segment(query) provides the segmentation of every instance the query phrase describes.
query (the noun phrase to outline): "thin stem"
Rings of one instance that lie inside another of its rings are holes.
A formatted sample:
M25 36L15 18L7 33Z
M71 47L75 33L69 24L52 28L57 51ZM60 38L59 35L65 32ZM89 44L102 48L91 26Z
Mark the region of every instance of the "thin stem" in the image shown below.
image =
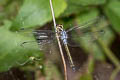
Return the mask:
M59 37L58 38L58 33L56 31L57 31L56 26L56 24L54 12L52 4L52 0L50 0L50 5L53 19L54 27L56 33L56 36L59 48L62 60L64 68L64 72L65 80L67 80L67 70L66 63L64 57L63 51L62 48Z
M112 76L111 74L110 80L115 80L115 79L117 75L120 70L120 67L118 67L112 72Z
M97 38L98 43L104 52L105 54L112 62L116 67L119 67L120 63L116 56L114 54L109 48L106 44L104 44L102 40L98 38L98 40ZM104 24L101 25L103 26L108 26L108 24L106 23ZM99 35L97 33L93 35L95 36L95 37ZM91 30L94 31L95 31L95 27L94 29Z
M98 41L98 42L107 56L113 63L116 67L119 67L120 64L118 59L117 58L108 47L108 46L103 43L99 38Z
M56 32L56 22L54 12L52 4L52 0L50 0L51 13L52 13L53 20L55 32Z

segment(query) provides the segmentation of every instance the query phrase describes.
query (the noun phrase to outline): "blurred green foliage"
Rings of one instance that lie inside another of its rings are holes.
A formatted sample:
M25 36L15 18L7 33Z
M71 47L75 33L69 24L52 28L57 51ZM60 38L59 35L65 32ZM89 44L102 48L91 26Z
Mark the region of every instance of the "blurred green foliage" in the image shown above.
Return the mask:
M37 46L37 42L35 47L31 46L27 46L27 48L24 48L20 46L22 42L34 40L34 37L30 37L16 32L22 28L37 28L38 26L41 27L49 22L53 21L52 20L52 17L50 9L49 0L0 0L0 71L6 71L10 69L12 67L19 66L16 62L24 63L30 56L33 56L43 58L43 52L42 52L38 50L39 46ZM104 34L101 38L105 45L109 46L114 39L114 34L110 28L105 26L108 25L112 25L112 27L118 34L120 31L120 1L118 0L52 0L56 18L57 18L58 23L62 23L65 25L64 28L68 28L72 27L68 25L72 24L73 26L76 22L79 25L101 15L107 17L102 21L100 22L99 27L104 29L105 31L105 36ZM88 37L83 38L85 39L80 39L80 43L85 51L89 53L93 53L95 59L101 60L105 60L105 53L100 47L97 43L93 43L92 46L91 46L90 45L88 39L90 38ZM91 77L91 75L87 74L86 73L88 79L87 79L83 76L79 79L84 80L92 80ZM75 17L70 17L73 15ZM93 49L91 52L91 49L92 48Z

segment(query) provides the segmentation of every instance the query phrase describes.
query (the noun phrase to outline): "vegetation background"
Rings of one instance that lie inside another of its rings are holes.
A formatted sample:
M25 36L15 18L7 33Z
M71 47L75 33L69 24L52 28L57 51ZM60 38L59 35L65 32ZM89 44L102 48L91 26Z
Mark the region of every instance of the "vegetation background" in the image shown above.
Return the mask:
M24 34L24 32L20 32L18 31L22 28L28 29L28 34L32 34L32 30L39 29L53 29L52 17L50 9L49 0L0 0L0 73L0 80L63 80L64 78L63 66L59 54L59 50L57 46L56 45L52 46L50 50L43 51L39 50L39 47L42 47L37 45L37 41L33 46L32 43L25 47L19 46L25 41L30 41L35 40L33 36ZM120 5L120 1L118 0L52 0L57 21L58 24L63 24L65 29L67 29L73 27L73 25L79 25L94 19L95 18L99 16L104 16L104 19L98 23L95 27L96 30L102 29L106 32L99 37L97 41L93 42L95 43L91 43L87 40L91 39L91 37L87 36L81 39L79 39L80 47L69 47L71 52L72 57L77 69L74 73L69 66L69 63L67 59L66 54L65 56L67 63L68 76L69 80L119 80L120 78L119 68L120 58ZM99 34L94 34L95 37Z

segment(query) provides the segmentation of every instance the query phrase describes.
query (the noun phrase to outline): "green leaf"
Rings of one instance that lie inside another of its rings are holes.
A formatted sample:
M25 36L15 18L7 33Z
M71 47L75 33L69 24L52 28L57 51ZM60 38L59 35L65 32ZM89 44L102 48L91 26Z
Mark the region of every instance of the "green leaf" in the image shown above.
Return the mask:
M113 26L113 27L116 31L120 32L120 21L119 23L120 19L120 1L110 1L112 2L108 2L110 3L104 7L104 11L105 13L108 17L110 21Z
M35 26L39 25L41 26L48 22L48 21L52 20L52 16L50 7L49 0L25 0L23 5L20 10L17 16L12 25L12 28L10 29L14 30L18 29L22 27L26 28ZM53 5L56 18L57 17L65 10L66 6L67 6L65 1L63 0L54 0L53 3Z
M62 15L63 16L68 16L72 14L76 14L77 12L77 14L84 11L89 10L96 7L97 8L96 4L97 5L101 5L106 3L106 0L67 0L67 3L68 5L65 11ZM95 7L90 7L93 6Z
M68 5L66 9L62 15L63 16L68 16L72 14L77 14L81 12L89 9L89 7L84 7L80 5L72 4L72 2L68 1L67 3Z
M73 3L75 5L80 5L84 6L93 5L98 5L103 4L107 1L105 0L70 0L72 4Z
M37 43L33 46L29 46L25 47L25 48L20 45L25 41L30 41L35 39L31 37L30 38L28 37L23 37L25 36L18 34L20 33L11 32L8 30L11 25L11 22L7 21L5 21L5 25L1 27L0 28L0 39L1 37L0 44L0 71L4 71L8 70L12 67L15 66L19 66L25 62L32 56L37 57L41 57L42 59L42 55L43 55L40 51L38 46Z
M83 24L89 21L94 19L99 16L99 11L96 9L90 9L92 10L88 10L82 13L80 13L76 19L76 20L78 24L78 25Z
M0 8L0 19L1 23L4 19L13 19L13 16L14 18L17 13L18 9L18 8L22 2L22 0L7 0L9 2L6 2L6 4L2 6L0 6L1 10ZM5 1L6 1L6 0L2 0Z

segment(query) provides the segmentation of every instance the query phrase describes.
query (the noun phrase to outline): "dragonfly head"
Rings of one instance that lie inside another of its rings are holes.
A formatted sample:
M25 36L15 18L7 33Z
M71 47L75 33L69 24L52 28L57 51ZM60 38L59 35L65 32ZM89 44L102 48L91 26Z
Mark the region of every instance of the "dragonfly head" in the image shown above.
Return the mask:
M64 25L60 24L56 26L58 32L64 31L63 30L63 26Z

